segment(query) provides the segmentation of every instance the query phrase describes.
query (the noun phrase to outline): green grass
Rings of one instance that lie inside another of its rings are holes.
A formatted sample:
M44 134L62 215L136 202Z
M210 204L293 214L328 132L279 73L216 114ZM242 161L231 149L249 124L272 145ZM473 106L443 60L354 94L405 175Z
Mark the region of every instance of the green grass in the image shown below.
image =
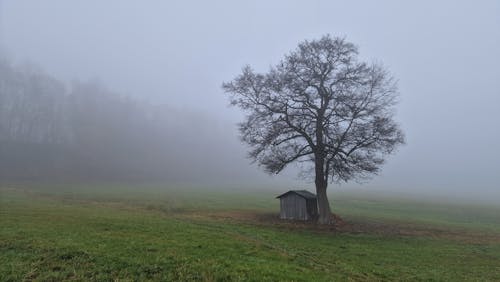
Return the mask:
M500 281L500 208L446 203L429 203L406 199L385 199L381 197L351 194L332 194L334 211L341 214L346 221L356 223L382 223L388 226L404 224L427 229L472 235L462 237L380 234L376 232L332 232L313 227L295 228L293 223L281 224L254 222L247 220L218 218L206 215L222 212L242 211L260 214L276 213L279 205L273 197L276 193L267 191L235 191L219 189L195 189L187 187L172 188L158 186L138 187L115 185L24 186L0 188L0 281L15 281L30 280L45 281L78 280L82 281L137 280L267 281L287 280L300 281L365 280L476 281Z

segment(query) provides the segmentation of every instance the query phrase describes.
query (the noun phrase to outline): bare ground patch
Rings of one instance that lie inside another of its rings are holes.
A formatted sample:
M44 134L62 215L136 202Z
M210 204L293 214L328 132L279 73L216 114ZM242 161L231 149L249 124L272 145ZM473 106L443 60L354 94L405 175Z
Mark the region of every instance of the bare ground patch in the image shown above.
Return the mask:
M320 225L313 222L308 222L279 219L276 213L254 211L248 210L208 211L193 211L173 209L165 209L163 205L145 205L141 202L135 203L121 201L88 199L64 195L54 195L36 192L28 189L11 188L1 187L5 191L16 191L34 199L38 198L51 199L70 204L80 204L104 206L123 210L156 212L165 216L173 216L181 219L204 220L212 220L236 223L240 223L277 228L291 231L300 230L306 230L320 233L331 234L370 234L384 236L399 236L422 237L451 240L466 243L478 244L491 243L500 243L500 233L448 226L410 222L402 222L378 220L343 218L342 224L332 225Z
M444 239L468 243L475 243L479 244L488 243L500 243L500 234L488 231L483 231L435 225L427 225L420 223L406 223L376 220L364 220L345 218L341 224L333 225L322 225L311 222L307 222L288 220L280 220L277 214L260 212L235 210L236 211L223 211L200 213L194 212L181 214L181 218L198 219L205 219L238 223L242 223L263 226L271 226L281 229L292 230L307 230L315 232L330 234L370 234L384 236L398 236L423 237L439 239Z

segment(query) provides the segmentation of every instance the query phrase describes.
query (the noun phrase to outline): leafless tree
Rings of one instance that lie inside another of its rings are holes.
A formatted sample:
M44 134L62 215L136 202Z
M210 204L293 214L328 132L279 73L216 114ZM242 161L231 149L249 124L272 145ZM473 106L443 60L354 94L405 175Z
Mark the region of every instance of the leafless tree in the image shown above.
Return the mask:
M264 74L256 73L248 66L244 67L242 73L232 81L223 84L223 89L230 94L231 104L238 106L248 113L244 122L239 124L242 140L252 147L248 155L270 173L279 173L290 163L299 162L305 171L313 172L318 200L319 214L318 223L331 223L331 212L326 190L329 182L340 182L367 177L377 172L384 161L384 156L394 151L397 146L404 143L404 134L393 118L397 95L397 84L384 67L379 64L369 64L359 61L357 47L341 38L334 38L327 35L318 40L302 42L277 65Z

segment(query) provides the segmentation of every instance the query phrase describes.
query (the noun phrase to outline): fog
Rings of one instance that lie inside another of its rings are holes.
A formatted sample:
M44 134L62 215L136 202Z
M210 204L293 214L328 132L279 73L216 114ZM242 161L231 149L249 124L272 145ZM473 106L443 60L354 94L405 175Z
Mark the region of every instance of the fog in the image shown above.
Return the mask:
M64 141L74 153L77 146L82 153L53 167L56 171L70 163L75 171L85 166L86 173L77 176L84 179L96 177L92 166L96 165L100 178L106 178L108 169L116 164L125 165L113 174L131 176L137 169L156 180L240 187L263 186L313 187L312 183L298 179L293 166L279 176L268 176L246 158L246 147L239 141L236 123L242 120L242 112L229 106L228 98L221 88L221 84L234 78L246 63L258 71L265 71L305 39L316 39L325 34L344 37L358 46L362 60L382 62L399 81L400 100L396 117L406 134L406 144L388 159L380 174L368 182L331 185L329 189L346 190L355 189L482 199L500 199L500 118L496 108L500 105L500 1L420 1L416 2L386 1L190 1L40 1L2 0L0 4L0 51L4 67L0 79L7 81L7 72L20 81L33 83L33 72L44 81L52 81L51 87L62 96L86 97L91 93L116 98L97 98L88 103L68 103L74 106L60 106L70 112L61 115L74 122L73 110L78 109L86 113L79 121L99 123L107 117L129 117L120 110L134 108L136 125L130 126L124 119L109 123L109 128L123 127L120 137L107 137L111 148L116 148L116 139L135 148L116 149L121 158L102 157L81 161L89 150L110 152L105 148L78 147L74 141ZM122 105L113 116L106 106L98 115L92 112L102 102ZM61 125L62 139L78 134L66 128L73 126L69 121ZM99 140L84 142L88 146L103 143ZM44 173L34 168L33 179ZM99 136L108 136L104 126ZM131 102L121 96L131 97Z

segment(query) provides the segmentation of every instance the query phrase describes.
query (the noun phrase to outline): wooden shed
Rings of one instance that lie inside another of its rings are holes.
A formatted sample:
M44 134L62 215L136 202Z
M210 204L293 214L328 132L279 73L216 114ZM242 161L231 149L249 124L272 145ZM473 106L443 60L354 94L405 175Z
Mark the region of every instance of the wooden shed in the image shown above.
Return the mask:
M291 190L287 192L276 197L280 199L280 218L283 219L306 220L312 220L316 218L318 214L318 210L317 201L316 195L308 191L304 190Z

